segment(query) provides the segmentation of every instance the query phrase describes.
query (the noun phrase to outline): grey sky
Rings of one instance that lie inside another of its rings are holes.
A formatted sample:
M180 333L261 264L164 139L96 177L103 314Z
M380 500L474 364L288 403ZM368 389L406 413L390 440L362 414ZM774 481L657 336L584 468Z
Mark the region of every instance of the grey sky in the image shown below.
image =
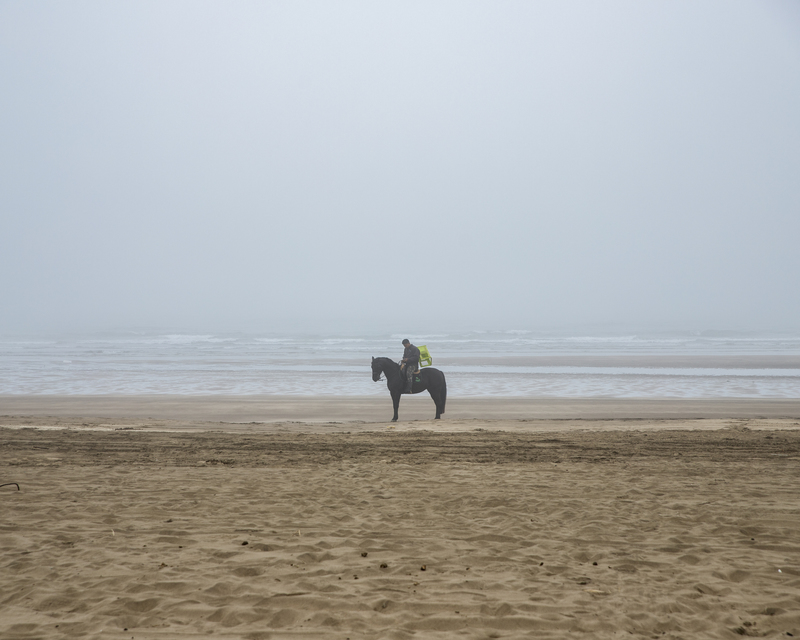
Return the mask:
M451 327L528 328L607 323L707 328L800 328L800 2L683 2L114 2L0 2L0 330L117 328L147 325L270 330L294 327L441 330Z

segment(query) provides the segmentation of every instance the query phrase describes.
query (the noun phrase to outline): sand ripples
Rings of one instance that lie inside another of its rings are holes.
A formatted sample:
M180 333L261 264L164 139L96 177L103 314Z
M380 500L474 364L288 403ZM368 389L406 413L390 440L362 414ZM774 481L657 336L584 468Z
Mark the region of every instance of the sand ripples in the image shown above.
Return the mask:
M798 432L727 431L723 433L579 434L522 438L508 434L382 434L262 437L258 436L43 432L5 431L3 477L21 482L23 491L2 489L3 522L0 526L0 637L162 638L166 637L265 638L562 637L569 632L599 636L728 637L800 633L800 519L796 507ZM196 467L196 460L214 457L230 462ZM770 454L787 451L791 461Z

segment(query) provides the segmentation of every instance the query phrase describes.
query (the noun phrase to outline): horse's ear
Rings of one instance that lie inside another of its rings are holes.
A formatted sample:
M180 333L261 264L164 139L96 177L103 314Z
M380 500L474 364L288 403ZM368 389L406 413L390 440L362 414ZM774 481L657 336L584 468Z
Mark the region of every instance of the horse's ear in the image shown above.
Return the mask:
M373 357L372 357L372 358L373 363L375 358Z

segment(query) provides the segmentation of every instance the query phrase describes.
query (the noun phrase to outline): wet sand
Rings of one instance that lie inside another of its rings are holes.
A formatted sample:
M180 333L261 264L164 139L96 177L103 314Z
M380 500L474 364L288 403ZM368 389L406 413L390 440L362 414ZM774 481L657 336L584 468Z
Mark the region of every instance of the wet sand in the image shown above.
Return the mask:
M149 420L136 417L6 415L0 419L0 481L20 484L0 488L0 638L352 638L562 638L566 636L680 638L786 637L800 634L800 420L794 417L634 418L582 419L578 416L494 420L465 417L439 421L357 422L275 420L260 424L195 420L162 414Z
M188 395L101 395L95 396L59 395L0 395L0 416L50 416L190 420L225 422L351 422L380 423L392 418L392 406L390 396L387 392L374 396L285 396L253 395L240 396ZM477 419L482 420L599 419L785 418L800 418L800 399L713 398L701 399L665 398L661 399L488 397L476 398L449 397L444 421ZM400 404L400 421L427 420L435 415L434 405L427 392L412 397L404 396Z

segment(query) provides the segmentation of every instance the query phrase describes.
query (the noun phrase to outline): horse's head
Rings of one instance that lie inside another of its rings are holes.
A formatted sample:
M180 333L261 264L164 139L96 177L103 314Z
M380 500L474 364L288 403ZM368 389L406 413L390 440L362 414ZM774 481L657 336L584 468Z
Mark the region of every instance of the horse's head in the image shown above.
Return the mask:
M372 369L372 377L373 381L379 381L381 378L382 370L380 366L380 362L373 357L371 365Z

